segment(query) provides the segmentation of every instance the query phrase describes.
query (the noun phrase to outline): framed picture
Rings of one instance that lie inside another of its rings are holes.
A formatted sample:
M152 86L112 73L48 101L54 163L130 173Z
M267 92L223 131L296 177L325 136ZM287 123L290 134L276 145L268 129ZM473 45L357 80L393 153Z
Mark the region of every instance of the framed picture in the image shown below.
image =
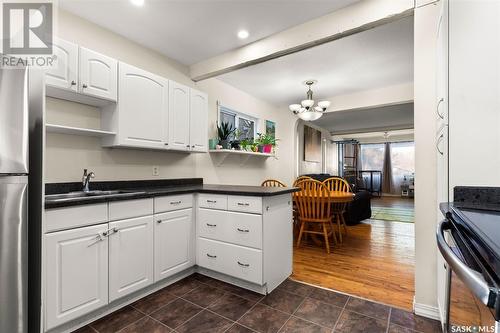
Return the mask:
M266 134L272 136L273 138L277 138L275 137L276 129L276 123L272 121L268 120L265 121L266 127Z
M304 161L313 162L317 162L317 163L321 162L321 131L308 126L304 126Z

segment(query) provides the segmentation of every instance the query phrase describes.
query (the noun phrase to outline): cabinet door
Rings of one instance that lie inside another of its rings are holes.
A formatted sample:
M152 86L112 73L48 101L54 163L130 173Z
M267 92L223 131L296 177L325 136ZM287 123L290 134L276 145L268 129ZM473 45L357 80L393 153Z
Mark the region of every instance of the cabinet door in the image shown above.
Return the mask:
M208 97L206 94L193 89L190 89L190 140L191 150L194 151L204 152L208 151Z
M68 90L77 91L78 73L78 47L77 45L58 38L54 38L53 45L53 51L56 58L53 67L48 68L46 72L46 83L47 85Z
M158 281L194 265L195 262L194 257L195 235L192 208L155 215L155 281Z
M168 148L168 140L164 139L168 137L168 80L161 77L124 63L119 63L119 95L118 110L119 124L118 128L120 144L126 146L164 149Z
M153 216L147 216L138 218L114 222L109 223L111 232L109 238L109 296L111 302L119 298L150 285L153 281Z
M117 101L117 61L114 59L91 50L81 47L80 48L80 92L83 94L113 101Z
M190 117L189 113L190 91L189 87L177 83L171 80L169 84L169 143L170 149L181 150L189 150L190 148L189 138L190 128Z
M108 304L108 239L102 235L107 229L107 223L97 226L87 227L53 233L45 235L45 257L46 263L45 294L46 328L49 329L76 318Z

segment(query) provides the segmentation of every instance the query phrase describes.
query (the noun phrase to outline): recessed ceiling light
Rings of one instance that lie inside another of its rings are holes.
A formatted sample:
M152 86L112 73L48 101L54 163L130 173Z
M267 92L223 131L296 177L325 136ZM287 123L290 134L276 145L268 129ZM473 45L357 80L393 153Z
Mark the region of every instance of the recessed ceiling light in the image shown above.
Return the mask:
M237 35L239 39L245 39L249 37L249 32L246 30L240 30Z
M136 6L143 6L145 1L146 0L130 0L131 3Z

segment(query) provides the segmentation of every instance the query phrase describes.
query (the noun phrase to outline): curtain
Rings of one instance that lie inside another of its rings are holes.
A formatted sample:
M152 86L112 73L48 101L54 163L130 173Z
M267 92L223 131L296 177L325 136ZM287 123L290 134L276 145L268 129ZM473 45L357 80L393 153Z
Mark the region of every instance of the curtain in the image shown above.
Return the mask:
M385 143L384 155L384 159L382 171L382 192L385 193L393 193L394 190L392 172L391 149L391 144L388 142Z

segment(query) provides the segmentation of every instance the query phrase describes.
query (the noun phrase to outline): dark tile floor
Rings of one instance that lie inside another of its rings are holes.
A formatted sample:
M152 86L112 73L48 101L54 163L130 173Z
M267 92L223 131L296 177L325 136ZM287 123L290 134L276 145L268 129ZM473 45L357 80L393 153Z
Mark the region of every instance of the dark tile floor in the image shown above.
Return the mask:
M440 324L436 321L417 316L411 313L384 305L287 280L268 296L263 296L199 274L194 274L136 302L92 323L76 332L81 333L162 333L166 332L189 333L215 333L219 332L238 333L254 332L307 333L311 332L326 333L338 332L343 333L409 333L420 332L429 333L440 332Z

